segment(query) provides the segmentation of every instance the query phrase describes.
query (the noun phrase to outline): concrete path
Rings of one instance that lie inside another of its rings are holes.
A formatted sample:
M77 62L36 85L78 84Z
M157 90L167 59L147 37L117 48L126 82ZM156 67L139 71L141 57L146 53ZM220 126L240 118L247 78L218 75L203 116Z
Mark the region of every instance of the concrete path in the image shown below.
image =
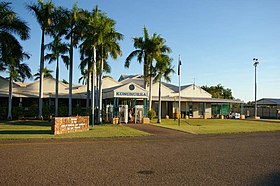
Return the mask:
M153 135L191 135L192 137L192 134L176 130L172 129L170 129L162 127L149 124L127 124L126 126L130 127L131 128L143 131Z

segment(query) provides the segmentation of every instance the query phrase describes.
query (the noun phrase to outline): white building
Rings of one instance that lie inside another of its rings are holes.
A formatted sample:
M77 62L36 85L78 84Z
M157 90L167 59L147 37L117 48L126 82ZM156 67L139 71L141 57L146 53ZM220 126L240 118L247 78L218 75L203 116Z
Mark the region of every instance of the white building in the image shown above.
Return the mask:
M103 106L104 110L103 114L103 118L109 119L113 117L119 117L123 108L129 110L126 112L133 111L134 115L138 109L141 115L146 116L148 111L148 91L143 87L144 83L142 75L122 75L117 81L109 77L104 78L102 83L103 93ZM226 105L243 102L236 100L220 99L212 98L211 94L205 91L198 86L192 84L181 86L181 117L188 115L191 118L211 118L213 115L212 105ZM39 81L28 83L13 83L13 107L21 106L27 114L29 107L33 105L37 106L38 102L38 97ZM162 118L168 117L173 118L178 109L179 90L178 86L166 83L162 83L162 91L161 95L162 105ZM73 114L77 114L81 115L86 114L85 111L87 94L86 85L73 85ZM51 78L44 78L44 89L43 99L45 107L51 110L54 106L55 88L55 79ZM9 90L9 83L7 79L0 77L0 100L2 108L7 107ZM59 84L59 107L60 111L64 107L68 107L68 85L61 82ZM156 112L158 109L158 89L159 85L157 82L152 85L152 107ZM47 114L53 114L50 110ZM68 113L63 113L62 116Z

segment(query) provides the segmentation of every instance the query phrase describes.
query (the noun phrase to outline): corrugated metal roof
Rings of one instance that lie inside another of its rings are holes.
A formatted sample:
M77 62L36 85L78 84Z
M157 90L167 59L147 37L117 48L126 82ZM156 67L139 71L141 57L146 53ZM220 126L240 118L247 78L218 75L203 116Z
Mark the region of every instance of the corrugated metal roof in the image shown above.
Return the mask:
M138 78L143 78L143 75L137 74L139 75L121 75L118 81L119 81L119 82L124 80L127 79L135 78L140 77Z
M197 98L185 97L181 97L181 101L188 102L198 102L215 103L244 103L244 101L238 100L227 99L213 98ZM178 97L177 96L175 97L165 96L160 99L163 101L174 101L174 100L178 101ZM153 101L157 101L158 100L158 96L153 96Z
M163 85L169 88L175 92L176 93L180 92L179 91L179 86L178 86L164 82L162 82ZM193 86L192 84L190 85L185 85L181 86L181 90L182 90L188 87Z
M257 101L258 106L259 105L280 105L280 99L278 98L263 98Z

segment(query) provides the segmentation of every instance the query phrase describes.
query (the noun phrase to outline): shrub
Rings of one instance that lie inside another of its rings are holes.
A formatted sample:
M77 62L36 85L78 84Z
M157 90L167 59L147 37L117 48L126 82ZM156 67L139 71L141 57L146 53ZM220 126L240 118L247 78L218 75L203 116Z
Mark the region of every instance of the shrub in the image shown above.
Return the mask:
M0 120L3 120L7 118L7 107L0 107Z
M148 111L148 117L150 120L156 117L156 112L152 109Z
M68 116L68 107L64 105L60 106L59 106L58 110L58 114L60 117L64 117Z
M29 108L28 106L28 111L27 114L28 112L27 116L36 117L38 116L38 105L37 104L32 104Z
M22 107L13 107L12 115L14 119L18 119L24 116L24 108Z

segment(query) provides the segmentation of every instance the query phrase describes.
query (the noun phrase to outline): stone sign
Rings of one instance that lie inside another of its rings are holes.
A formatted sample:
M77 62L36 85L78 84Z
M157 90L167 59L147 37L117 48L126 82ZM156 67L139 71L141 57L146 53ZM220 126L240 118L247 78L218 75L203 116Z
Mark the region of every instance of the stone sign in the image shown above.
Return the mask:
M74 117L54 117L52 120L52 130L53 134L60 134L76 132L88 131L89 129L89 116L78 116Z

